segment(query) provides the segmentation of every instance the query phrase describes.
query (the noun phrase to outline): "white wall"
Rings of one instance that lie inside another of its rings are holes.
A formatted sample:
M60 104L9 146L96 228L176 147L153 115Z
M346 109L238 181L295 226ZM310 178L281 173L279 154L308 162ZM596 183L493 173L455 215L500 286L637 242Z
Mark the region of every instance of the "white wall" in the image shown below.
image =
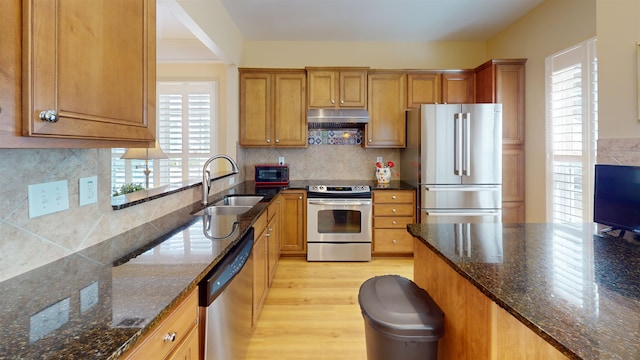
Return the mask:
M242 67L303 68L307 66L366 66L378 69L455 69L474 68L487 60L486 47L485 42L440 42L424 43L354 42L263 42L247 41L245 45Z

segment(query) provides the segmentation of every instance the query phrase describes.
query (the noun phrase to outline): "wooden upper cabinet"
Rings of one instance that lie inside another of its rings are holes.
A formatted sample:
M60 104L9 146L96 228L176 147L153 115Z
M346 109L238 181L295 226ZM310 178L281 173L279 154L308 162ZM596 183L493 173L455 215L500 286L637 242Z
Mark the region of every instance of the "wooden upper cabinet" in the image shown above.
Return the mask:
M441 97L441 73L429 72L411 73L411 72L407 74L407 108L416 108L423 104L436 104L442 102Z
M367 94L367 68L307 68L308 88L308 100L309 108L365 108L367 104L366 96Z
M406 146L405 96L406 84L406 74L399 72L381 72L368 74L368 109L370 117L369 123L365 127L365 147L378 148L401 148Z
M306 102L306 75L304 70L258 70L240 69L240 130L239 141L241 146L254 147L306 147L307 143Z
M475 75L474 71L468 71L455 71L442 73L442 102L447 104L460 103L475 103Z
M65 0L49 1L29 0L23 2L23 36L25 47L23 51L23 102L22 131L25 136L42 137L137 141L149 142L155 140L155 5L155 0L97 0L91 1Z
M515 59L513 60L491 60L476 68L476 90L478 103L499 103L503 104L503 144L524 144L525 106L525 59Z

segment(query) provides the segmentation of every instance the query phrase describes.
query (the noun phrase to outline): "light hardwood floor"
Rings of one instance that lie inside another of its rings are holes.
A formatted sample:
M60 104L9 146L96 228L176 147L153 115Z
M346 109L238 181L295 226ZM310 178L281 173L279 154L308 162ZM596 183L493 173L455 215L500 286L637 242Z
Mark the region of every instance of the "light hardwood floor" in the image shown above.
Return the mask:
M249 347L247 360L268 360L273 359L306 360L339 359L351 360L366 359L366 350L363 319L358 301L358 291L363 282L375 275L396 274L413 279L413 258L375 258L370 262L308 262L303 259L282 258L278 266L272 288L270 289Z

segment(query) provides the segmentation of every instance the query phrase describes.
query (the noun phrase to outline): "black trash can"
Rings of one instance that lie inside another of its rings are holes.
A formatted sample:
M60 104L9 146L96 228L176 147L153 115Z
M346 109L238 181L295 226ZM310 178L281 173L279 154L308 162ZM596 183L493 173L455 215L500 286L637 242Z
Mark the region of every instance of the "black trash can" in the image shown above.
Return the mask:
M358 299L365 323L365 329L367 356L367 360L437 360L438 341L444 334L444 313L427 293L410 280L398 275L385 275L371 278L364 282L360 287Z

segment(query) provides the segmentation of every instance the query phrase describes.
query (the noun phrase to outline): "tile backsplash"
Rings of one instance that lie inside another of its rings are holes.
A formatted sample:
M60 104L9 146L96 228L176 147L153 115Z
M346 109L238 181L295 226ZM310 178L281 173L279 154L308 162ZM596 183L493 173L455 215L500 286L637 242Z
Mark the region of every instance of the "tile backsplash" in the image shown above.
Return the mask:
M125 209L114 211L111 206L111 149L0 149L0 196L0 281L11 278L113 237L201 200L201 190L199 186ZM28 185L67 179L70 209L30 219L28 208ZM80 207L78 197L78 181L81 177L98 176L98 202ZM218 192L230 186L230 177L215 182L213 191ZM155 228L149 231L156 231L158 236L162 235L163 229Z
M375 180L375 164L378 156L382 157L385 162L392 161L398 165L400 153L398 149L366 149L358 145L314 145L303 149L288 149L280 148L276 149L262 148L244 149L244 155L243 162L247 179L253 179L255 174L254 165L259 164L277 163L279 157L283 157L290 168L290 180ZM402 170L396 167L397 172Z
M597 143L597 163L601 164L620 165L640 166L640 138L626 138L624 139L599 139Z

